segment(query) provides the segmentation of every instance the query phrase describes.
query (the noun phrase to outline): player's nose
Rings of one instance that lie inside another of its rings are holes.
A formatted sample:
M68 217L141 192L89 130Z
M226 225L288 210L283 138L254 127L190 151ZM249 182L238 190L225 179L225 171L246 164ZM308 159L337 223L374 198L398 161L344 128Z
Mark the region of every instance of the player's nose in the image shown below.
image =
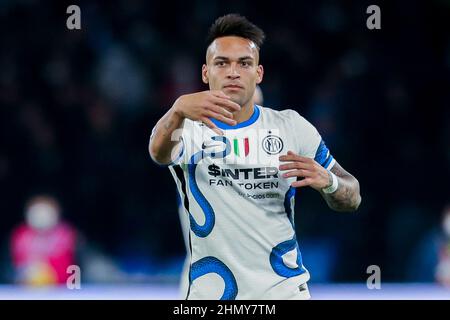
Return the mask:
M232 63L229 69L228 78L233 79L239 78L240 76L240 74L238 73L236 64Z
M228 78L234 80L232 79L236 79L240 78L240 75L239 74L230 74L229 73Z

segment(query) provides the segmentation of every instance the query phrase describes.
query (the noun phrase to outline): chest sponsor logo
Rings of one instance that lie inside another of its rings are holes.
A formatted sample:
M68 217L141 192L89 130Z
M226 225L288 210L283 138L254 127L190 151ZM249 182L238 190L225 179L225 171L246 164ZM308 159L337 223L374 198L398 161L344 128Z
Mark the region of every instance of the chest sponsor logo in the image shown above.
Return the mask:
M230 187L237 186L242 189L247 190L262 190L279 189L279 184L278 169L275 167L242 168L237 168L233 169L229 168L224 169L214 164L208 166L208 174L215 178L209 178L209 186L219 186ZM270 197L279 197L275 194ZM257 181L263 179L267 181ZM245 193L240 193L240 195L245 195ZM253 195L249 195L248 197L253 197Z
M208 166L208 174L214 177L219 177L217 176L226 177L235 180L263 179L274 178L278 178L278 169L275 167L270 167L248 168L241 168L231 169L229 168L223 169L216 165L213 164Z

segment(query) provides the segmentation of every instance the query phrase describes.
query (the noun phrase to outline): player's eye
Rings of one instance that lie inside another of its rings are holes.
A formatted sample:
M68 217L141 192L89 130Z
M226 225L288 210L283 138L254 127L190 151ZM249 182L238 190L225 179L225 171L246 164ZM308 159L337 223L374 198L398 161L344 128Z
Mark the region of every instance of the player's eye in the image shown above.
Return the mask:
M226 65L225 61L218 61L214 64L217 66L221 66L219 67L224 66Z
M248 61L241 61L241 66L243 67L247 67L251 66L251 63Z

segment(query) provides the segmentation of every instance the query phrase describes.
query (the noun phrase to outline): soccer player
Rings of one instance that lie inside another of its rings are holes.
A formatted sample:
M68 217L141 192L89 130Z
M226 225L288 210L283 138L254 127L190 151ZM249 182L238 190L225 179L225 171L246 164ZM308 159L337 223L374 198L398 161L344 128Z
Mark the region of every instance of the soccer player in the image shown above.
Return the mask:
M168 165L176 183L190 224L189 237L191 259L187 299L310 299L307 283L310 276L303 263L294 228L294 200L296 188L308 186L320 192L330 208L339 211L356 211L361 201L358 181L337 163L314 126L292 109L278 111L252 103L255 87L263 81L264 68L259 63L259 52L265 36L262 30L240 15L230 14L217 19L209 30L205 63L202 67L202 79L210 90L180 96L152 130L149 146L150 157L159 165Z

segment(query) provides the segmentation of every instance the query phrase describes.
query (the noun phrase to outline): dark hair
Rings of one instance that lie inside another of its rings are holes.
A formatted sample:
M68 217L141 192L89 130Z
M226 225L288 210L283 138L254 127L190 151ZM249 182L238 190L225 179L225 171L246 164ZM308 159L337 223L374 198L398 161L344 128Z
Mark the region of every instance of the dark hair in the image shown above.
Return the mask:
M210 28L206 41L206 48L217 38L227 36L236 36L244 38L252 41L259 49L262 45L265 39L265 35L263 31L258 27L249 21L248 22L247 18L238 14L228 14L221 17L217 18Z

